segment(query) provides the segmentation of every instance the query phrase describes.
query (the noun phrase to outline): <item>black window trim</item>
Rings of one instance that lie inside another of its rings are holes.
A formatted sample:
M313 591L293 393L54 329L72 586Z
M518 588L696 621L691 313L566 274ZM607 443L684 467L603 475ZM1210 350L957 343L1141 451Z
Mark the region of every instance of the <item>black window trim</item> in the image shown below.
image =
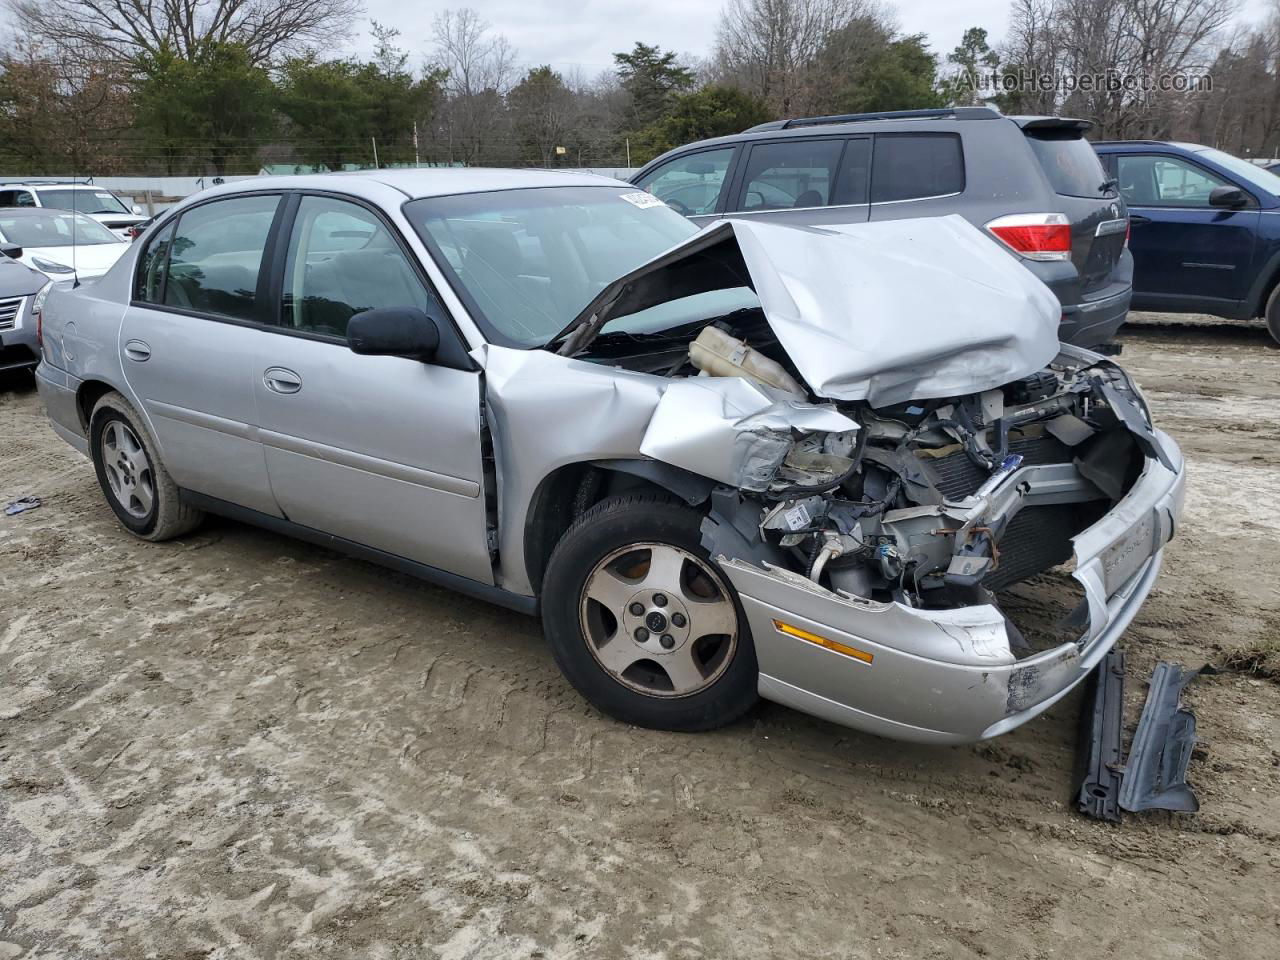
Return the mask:
M655 170L659 170L668 165L703 153L716 152L728 149L732 151L716 204L712 212L692 215L700 217L713 217L725 214L731 189L737 177L746 151L742 142L698 147L668 158L658 165L641 171L631 183L639 189L646 190L639 183Z
M829 195L833 194L832 186L842 167L851 140L872 140L871 134L843 134L799 137L777 137L750 141L746 143L738 164L732 193L736 207L740 202L741 194L745 187L745 175L750 163L750 154L757 146L771 146L781 144L818 142L832 140L841 140L841 147L829 186ZM798 211L836 209L849 209L867 207L868 202L853 204L827 204L809 207L775 208L764 210L748 210L736 209L728 211L733 217L752 216L772 214L794 210ZM869 198L871 159L869 154L868 162L867 185ZM874 150L874 143L868 143L869 149Z
M426 289L430 298L440 307L443 315L435 319L441 327L442 344L452 334L457 349L446 349L431 361L435 365L470 371L479 369L469 354L470 348L451 313L415 255L395 226L376 205L360 197L337 191L297 188L267 188L223 194L208 198L184 207L154 225L134 266L129 306L261 330L279 335L311 340L349 348L345 338L284 327L280 322L283 278L289 242L299 203L303 196L320 196L353 203L368 210L386 227ZM190 211L219 201L273 194L281 198L264 246L263 261L267 269L260 269L255 297L257 319L248 320L163 304L169 274L168 250L160 304L137 298L137 280L147 249L162 236L171 224L177 229L183 216Z
M1207 210L1227 212L1242 212L1261 209L1261 205L1256 195L1233 178L1181 154L1158 151L1120 151L1109 155L1115 158L1114 176L1119 179L1119 158L1130 157L1146 157L1179 161L1189 166L1204 172L1208 176L1222 180L1240 190L1250 198L1250 202L1246 207L1233 210L1223 207L1218 207L1207 203L1201 206L1194 206L1159 203L1131 203L1120 194L1127 207L1169 210Z
M959 190L945 193L891 200L874 201L871 192L874 185L876 142L873 143L868 176L868 200L871 206L880 206L905 203L910 203L954 197L963 195L967 187L967 166L964 139L959 132L947 130L931 130L927 131L899 131L875 133L872 141L878 141L881 137L890 138L919 138L925 136L944 136L953 138L958 142L960 150L960 165L961 181Z

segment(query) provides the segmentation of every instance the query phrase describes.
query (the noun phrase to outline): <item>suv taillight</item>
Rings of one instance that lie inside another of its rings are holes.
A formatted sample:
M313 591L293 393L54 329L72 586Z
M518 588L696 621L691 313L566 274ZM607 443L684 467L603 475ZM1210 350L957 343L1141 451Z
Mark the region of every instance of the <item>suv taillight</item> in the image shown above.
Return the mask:
M1066 215L1059 213L1038 213L1034 214L1015 214L998 218L987 223L985 228L1016 253L1029 259L1040 261L1065 261L1070 259L1071 253L1070 225Z

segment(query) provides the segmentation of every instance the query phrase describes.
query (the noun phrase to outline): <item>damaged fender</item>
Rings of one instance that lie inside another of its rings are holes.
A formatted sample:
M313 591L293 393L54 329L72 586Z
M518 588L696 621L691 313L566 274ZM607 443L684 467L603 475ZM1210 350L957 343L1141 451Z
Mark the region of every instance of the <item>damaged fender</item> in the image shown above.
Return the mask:
M783 392L736 377L696 377L670 383L659 402L640 445L641 454L743 490L758 492L766 490L799 434L816 433L846 433L858 430L857 423L833 408L804 403Z

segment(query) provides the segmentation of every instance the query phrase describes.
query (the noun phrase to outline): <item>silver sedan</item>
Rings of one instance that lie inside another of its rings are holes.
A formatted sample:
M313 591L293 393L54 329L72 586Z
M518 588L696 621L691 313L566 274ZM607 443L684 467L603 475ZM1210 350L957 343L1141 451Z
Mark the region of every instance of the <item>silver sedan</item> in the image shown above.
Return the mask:
M38 380L54 430L92 459L107 503L127 530L149 541L181 536L214 512L334 547L542 618L554 656L573 685L598 708L628 723L675 730L705 730L737 719L761 696L876 734L943 744L997 736L1044 711L1083 679L1116 641L1152 588L1182 505L1183 461L1174 441L1155 428L1140 392L1115 363L1058 343L1056 298L987 236L957 217L809 228L722 218L699 230L655 198L617 181L566 172L460 170L259 179L206 191L161 216L101 280L53 289L40 305L44 336ZM1005 590L1030 582L1061 607L1063 632L1022 631L1002 606Z

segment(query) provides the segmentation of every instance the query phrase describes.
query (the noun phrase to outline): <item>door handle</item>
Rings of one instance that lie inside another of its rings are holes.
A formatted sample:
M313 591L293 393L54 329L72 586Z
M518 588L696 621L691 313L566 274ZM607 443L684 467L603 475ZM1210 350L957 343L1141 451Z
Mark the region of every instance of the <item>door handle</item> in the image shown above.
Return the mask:
M280 367L270 367L263 374L264 383L268 389L281 394L292 394L300 391L302 384L300 377L293 371Z
M1151 218L1137 214L1130 214L1129 217L1130 223L1134 225L1138 225L1150 222Z
M145 362L151 355L151 350L148 344L143 341L136 339L132 339L127 341L124 347L124 353L130 359L139 362Z

